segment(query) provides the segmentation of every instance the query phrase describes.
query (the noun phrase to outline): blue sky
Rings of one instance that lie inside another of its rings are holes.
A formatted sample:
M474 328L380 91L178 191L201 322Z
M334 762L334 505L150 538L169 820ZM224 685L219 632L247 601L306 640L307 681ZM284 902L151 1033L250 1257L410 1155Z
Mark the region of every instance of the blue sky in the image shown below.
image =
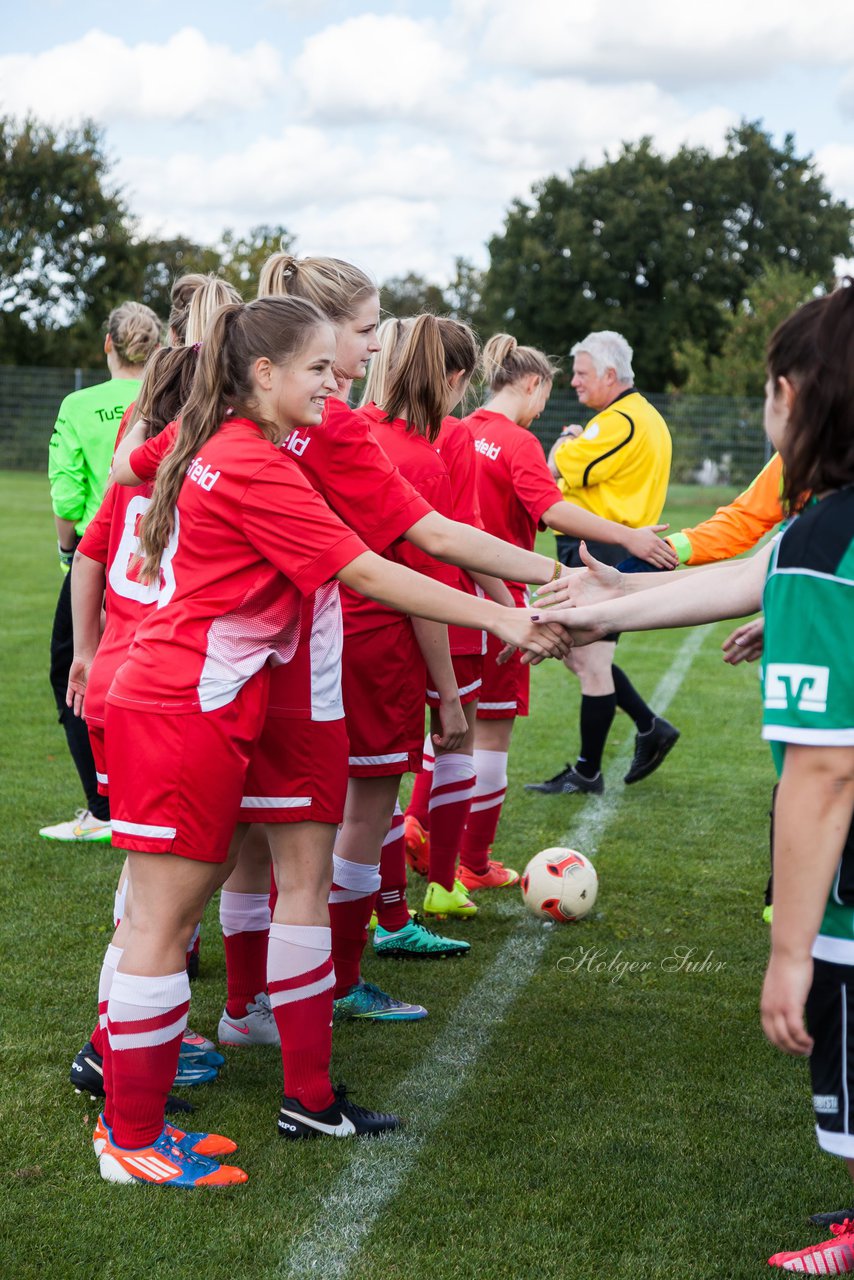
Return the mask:
M5 13L0 70L0 110L62 122L91 115L103 125L118 180L146 232L185 233L212 243L226 226L242 230L260 222L281 223L296 235L300 252L331 252L357 260L382 279L413 269L440 281L449 277L457 254L485 263L485 245L513 197L524 197L533 182L649 132L665 152L685 141L718 149L727 127L742 118L762 119L778 138L791 130L801 151L813 151L834 192L854 202L854 13L832 0L797 5L788 0L722 0L694 9L677 0L576 0L438 0L424 3L264 0L196 5L139 0L132 6L47 0Z

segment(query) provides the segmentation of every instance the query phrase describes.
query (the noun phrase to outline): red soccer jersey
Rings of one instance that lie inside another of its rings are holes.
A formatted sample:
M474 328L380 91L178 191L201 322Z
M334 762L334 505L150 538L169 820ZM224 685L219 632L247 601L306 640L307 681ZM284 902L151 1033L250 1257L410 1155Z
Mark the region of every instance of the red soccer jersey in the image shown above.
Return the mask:
M103 723L106 697L117 669L125 659L139 623L157 599L156 584L144 584L138 579L139 523L150 502L152 485L146 484L134 488L112 484L108 488L100 508L84 533L78 548L81 553L107 566L105 599L106 623L90 672L86 690L84 713L87 722Z
M213 710L232 701L243 684L269 660L288 661L296 651L300 630L301 596L312 593L365 550L365 544L338 520L287 457L249 420L231 418L206 442L188 468L176 508L175 530L163 557L157 607L142 620L125 664L117 672L107 701L136 708L176 713Z
M555 480L549 471L541 445L532 433L501 414L480 408L461 421L473 437L477 460L477 490L483 527L492 534L527 550L533 550L537 529L544 512L555 503L564 501Z
M436 447L447 468L451 483L453 519L482 529L477 490L477 467L474 443L471 434L456 417L448 417L444 421L436 442ZM448 626L451 655L486 654L486 633L463 627ZM455 585L459 590L472 595L483 595L466 571L457 567Z
M365 421L338 398L329 398L321 425L294 429L282 447L338 516L361 537L370 549L381 553L432 509L389 460L369 430ZM340 665L342 641L342 619L337 582L331 582L303 602L300 641L290 662L273 668L268 713L299 719L334 720L343 717ZM137 476L151 477L175 438L176 426L172 424L162 433L133 452L129 463Z
M451 484L447 469L436 449L425 437L407 429L402 418L387 423L382 413L374 404L357 411L355 416L370 424L371 430L382 450L404 478L417 490L432 508L447 516L453 516ZM401 621L407 616L343 588L342 593L345 635L369 631ZM452 566L442 564L410 543L398 541L384 552L387 558L450 585L456 585L458 571Z

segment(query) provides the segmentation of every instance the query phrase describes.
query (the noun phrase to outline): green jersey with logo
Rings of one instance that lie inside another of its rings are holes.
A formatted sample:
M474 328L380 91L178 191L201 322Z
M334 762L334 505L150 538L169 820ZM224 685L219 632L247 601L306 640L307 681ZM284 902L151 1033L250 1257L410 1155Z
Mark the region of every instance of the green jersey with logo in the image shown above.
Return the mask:
M763 701L763 737L770 741L778 773L782 771L786 745L854 746L854 488L847 488L812 503L787 526L774 547L764 591L765 635L762 669ZM854 823L846 841L814 950L816 957L838 963L854 964Z
M71 393L62 402L50 442L48 467L53 511L57 517L74 523L78 535L82 533L100 505L106 487L117 434L122 416L138 395L141 383L139 379L113 379L107 382Z

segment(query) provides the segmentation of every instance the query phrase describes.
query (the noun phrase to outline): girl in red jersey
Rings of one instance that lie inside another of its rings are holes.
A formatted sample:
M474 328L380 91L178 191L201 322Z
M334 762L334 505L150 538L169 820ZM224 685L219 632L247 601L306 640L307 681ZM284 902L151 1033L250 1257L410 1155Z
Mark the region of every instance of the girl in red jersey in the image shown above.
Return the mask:
M633 530L585 512L564 501L547 465L541 445L529 429L548 401L556 369L545 355L531 347L520 347L511 335L497 334L485 345L483 357L484 378L491 395L486 405L462 420L475 442L478 495L483 528L522 547L533 548L538 527L627 547L633 554L654 564L670 550L655 534L666 525ZM475 742L475 792L461 851L460 879L469 891L492 884L499 865L490 856L507 787L507 761L515 717L528 715L529 671L516 654L502 666L497 661L501 646L488 639ZM525 603L525 585L516 579L506 582L517 606Z
M487 621L512 643L531 644L537 653L561 653L560 637L537 642L527 617L461 596L376 557L329 510L278 446L291 428L318 422L333 382L334 335L313 305L293 299L265 299L219 310L204 338L196 377L174 448L160 468L151 505L142 520L143 579L161 582L157 608L146 616L107 696L107 753L115 806L114 832L129 850L135 901L128 939L111 990L107 1011L112 1129L100 1122L100 1173L109 1180L196 1186L243 1182L245 1173L185 1152L163 1132L163 1099L172 1078L190 993L180 961L186 942L210 895L222 881L251 753L265 719L268 661L295 651L303 596L333 576L394 606L417 596L421 613L475 626ZM340 1136L395 1127L397 1118L367 1112L331 1092L322 1131ZM277 861L277 878L294 880L283 911L297 898L325 909L326 867L310 856L289 866ZM332 966L328 956L310 975L280 976L271 960L270 991L285 995L310 977L315 992L331 991Z
M117 668L124 660L138 624L157 599L157 590L140 582L135 567L138 548L138 524L150 501L151 485L147 483L131 489L112 484L77 549L72 597L73 612L78 628L67 696L68 706L85 718L97 771L99 791L108 794L104 730L105 698ZM194 275L179 278L173 287L169 326L171 347L157 351L148 362L137 402L128 409L120 429L120 438L126 423L138 420L152 439L178 414L191 389L196 357L193 344L197 344L211 315L224 303L241 300L232 286L212 276ZM121 872L114 907L115 933L104 957L99 985L99 1020L89 1040L74 1058L70 1073L71 1084L96 1096L103 1095L103 1065L107 1002L112 979L124 944L132 898L126 863ZM188 1030L183 1040L176 1083L183 1086L212 1080L223 1060L210 1041ZM170 1098L169 1110L193 1110L188 1103ZM103 635L100 627L102 604L107 612Z

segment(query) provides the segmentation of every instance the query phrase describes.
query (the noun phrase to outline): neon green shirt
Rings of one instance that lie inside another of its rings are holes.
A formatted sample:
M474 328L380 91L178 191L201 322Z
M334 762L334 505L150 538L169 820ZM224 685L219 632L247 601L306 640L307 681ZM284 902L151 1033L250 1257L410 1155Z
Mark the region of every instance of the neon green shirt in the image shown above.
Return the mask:
M107 382L71 393L62 402L50 442L48 470L53 511L58 518L74 522L76 533L81 535L99 507L106 487L119 424L125 411L137 397L141 383L139 379L112 379Z

